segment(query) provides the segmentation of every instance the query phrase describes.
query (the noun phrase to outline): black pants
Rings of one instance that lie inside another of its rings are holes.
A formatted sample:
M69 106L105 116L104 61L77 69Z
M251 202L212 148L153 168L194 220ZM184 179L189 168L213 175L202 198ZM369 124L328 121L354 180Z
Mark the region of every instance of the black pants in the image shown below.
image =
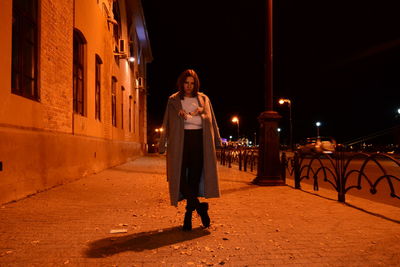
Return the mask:
M184 130L184 142L182 162L180 185L180 191L185 199L187 200L187 204L186 209L192 212L198 206L199 202L198 197L197 199L200 180L203 169L203 138L202 129L197 130Z

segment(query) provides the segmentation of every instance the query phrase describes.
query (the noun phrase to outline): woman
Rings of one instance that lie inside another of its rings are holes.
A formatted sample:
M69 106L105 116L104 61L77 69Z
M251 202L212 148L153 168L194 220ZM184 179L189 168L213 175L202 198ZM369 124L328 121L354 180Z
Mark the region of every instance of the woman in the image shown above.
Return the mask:
M204 202L200 203L197 197L202 196L206 198L220 197L219 190L215 146L221 146L221 141L217 124L210 101L206 95L199 92L200 83L197 75L194 70L189 70L182 72L177 81L177 87L178 91L169 97L163 121L163 130L160 139L159 148L159 152L163 154L167 148L167 179L169 183L169 189L171 205L177 206L178 200L187 199L186 211L184 219L183 230L188 231L192 229L192 213L195 209L200 216L204 227L209 227L210 223L210 219L208 213L208 203Z

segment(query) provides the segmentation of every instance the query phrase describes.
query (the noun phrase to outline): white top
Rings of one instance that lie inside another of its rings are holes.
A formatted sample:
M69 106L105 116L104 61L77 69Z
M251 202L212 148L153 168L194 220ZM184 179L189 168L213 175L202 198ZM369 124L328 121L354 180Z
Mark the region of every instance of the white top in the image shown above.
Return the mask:
M187 118L184 122L184 129L202 129L202 120L200 114L193 116L188 113L193 112L199 107L197 97L184 97L184 98L181 102L183 110L187 113Z

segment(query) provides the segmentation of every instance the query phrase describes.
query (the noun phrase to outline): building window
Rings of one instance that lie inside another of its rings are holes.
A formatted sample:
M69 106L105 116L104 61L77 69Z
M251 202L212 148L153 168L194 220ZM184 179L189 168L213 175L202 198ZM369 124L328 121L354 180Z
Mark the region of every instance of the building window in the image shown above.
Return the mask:
M132 97L130 94L129 99L129 132L132 132Z
M136 126L136 100L133 101L134 106L133 111L133 131L135 134Z
M123 104L124 100L124 96L123 98L125 89L122 85L121 87L121 129L125 128L124 127L124 106Z
M32 0L28 1L24 0L13 0L12 25L12 93L35 100L39 100L38 85L38 69L37 65L38 61L38 10L38 0Z
M117 1L113 2L113 13L114 19L117 23L113 25L113 34L117 48L116 50L118 53L119 49L118 47L119 43L119 40L121 36L121 19L119 6Z
M112 106L111 104L112 112L112 125L116 127L117 126L116 119L116 93L117 81L116 77L113 76L112 78L111 95L111 100Z
M84 85L84 67L85 51L85 47L86 41L82 33L77 30L74 30L73 37L73 107L75 112L81 115L85 115L84 108L85 110L84 102L85 98Z
M101 58L97 55L96 54L95 63L96 68L95 73L95 119L98 119L100 122L101 120L101 68L102 62Z

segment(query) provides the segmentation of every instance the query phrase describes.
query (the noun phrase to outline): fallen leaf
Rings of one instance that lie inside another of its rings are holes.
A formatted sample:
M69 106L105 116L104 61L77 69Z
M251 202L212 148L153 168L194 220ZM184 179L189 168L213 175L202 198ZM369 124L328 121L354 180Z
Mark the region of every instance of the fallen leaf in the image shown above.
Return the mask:
M129 231L126 229L114 229L110 230L111 235L112 234L121 233L126 233Z

